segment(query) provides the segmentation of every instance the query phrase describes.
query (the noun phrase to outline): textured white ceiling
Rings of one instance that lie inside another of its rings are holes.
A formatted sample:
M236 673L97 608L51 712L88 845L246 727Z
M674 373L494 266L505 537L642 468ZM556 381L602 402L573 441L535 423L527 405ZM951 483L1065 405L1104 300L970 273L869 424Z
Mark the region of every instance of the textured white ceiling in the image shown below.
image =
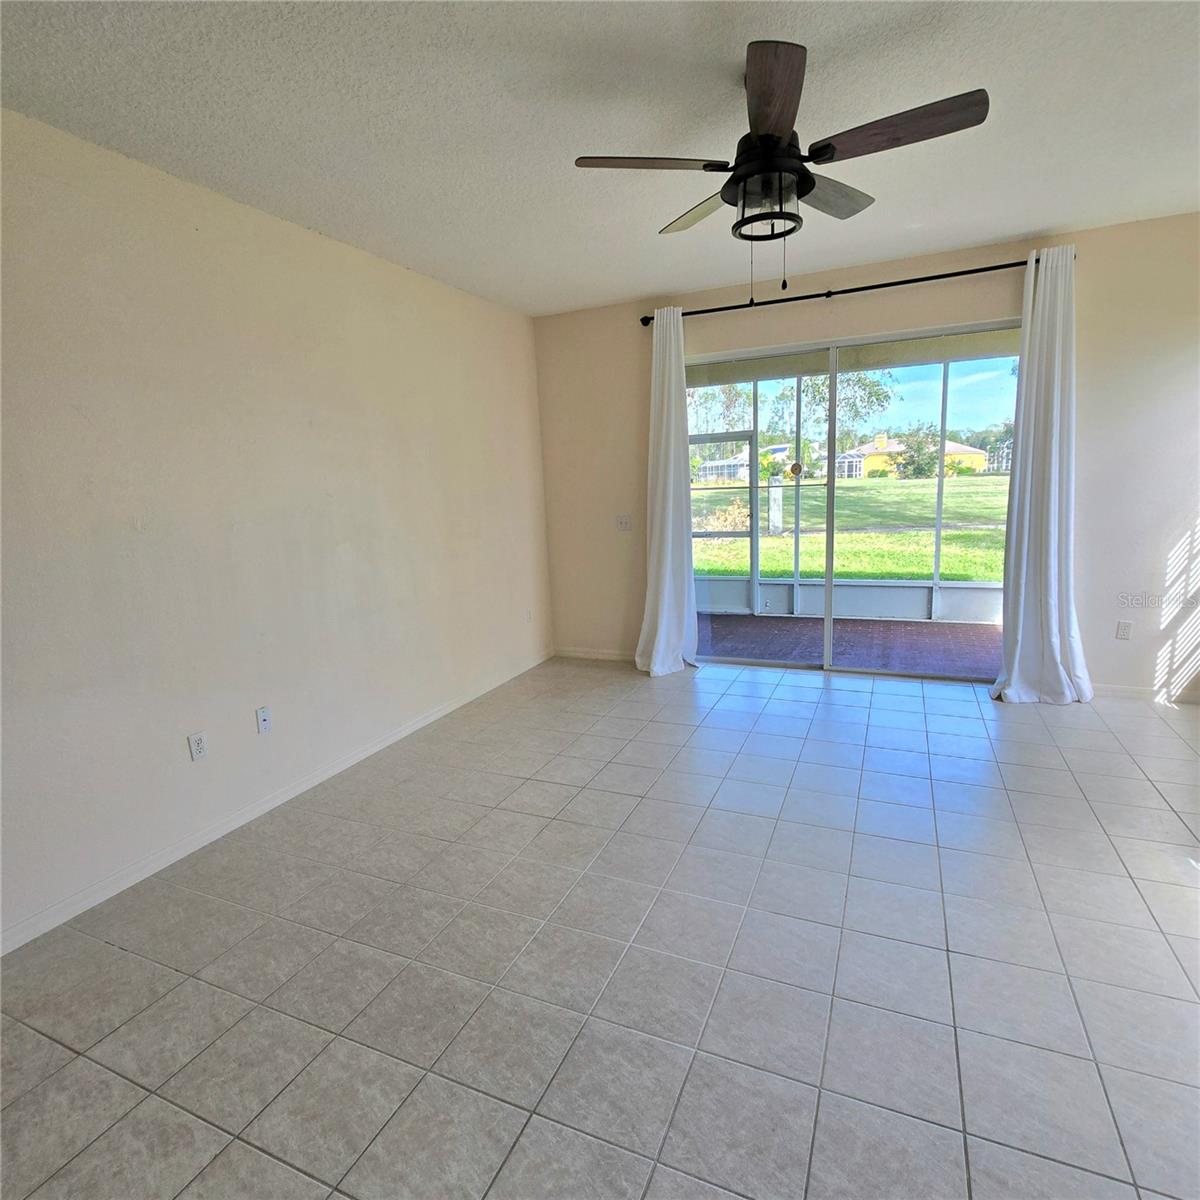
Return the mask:
M982 85L992 94L991 117L981 129L825 169L878 197L876 205L844 224L812 211L788 245L790 269L815 270L1200 208L1197 57L1200 6L1190 3L117 3L8 1L3 7L3 96L5 105L179 176L478 294L538 314L746 280L748 248L731 238L724 212L686 233L659 238L655 230L715 189L713 177L688 173L584 172L571 164L578 154L654 154L730 158L746 124L741 75L746 42L771 37L806 43L809 67L797 128L804 144L866 120ZM778 273L778 248L759 251L758 274Z

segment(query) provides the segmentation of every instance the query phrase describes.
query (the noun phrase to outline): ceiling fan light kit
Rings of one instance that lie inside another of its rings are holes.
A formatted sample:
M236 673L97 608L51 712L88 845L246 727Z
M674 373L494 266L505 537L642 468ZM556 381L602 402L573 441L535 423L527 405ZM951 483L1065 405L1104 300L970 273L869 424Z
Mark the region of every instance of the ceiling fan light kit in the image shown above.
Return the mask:
M773 241L790 235L802 226L798 200L800 179L797 175L783 170L754 174L736 184L738 216L731 227L734 237L747 241Z
M578 167L595 168L697 170L709 173L730 173L722 188L659 230L663 235L688 229L728 204L738 212L730 230L734 237L750 242L780 240L801 229L800 203L838 219L848 219L873 204L874 198L840 181L811 172L807 165L832 163L920 142L979 125L988 117L989 100L986 91L979 89L889 116L813 142L804 154L794 127L804 82L807 52L805 46L783 41L754 41L747 46L745 80L750 131L740 139L733 164L716 159L582 157L575 160Z

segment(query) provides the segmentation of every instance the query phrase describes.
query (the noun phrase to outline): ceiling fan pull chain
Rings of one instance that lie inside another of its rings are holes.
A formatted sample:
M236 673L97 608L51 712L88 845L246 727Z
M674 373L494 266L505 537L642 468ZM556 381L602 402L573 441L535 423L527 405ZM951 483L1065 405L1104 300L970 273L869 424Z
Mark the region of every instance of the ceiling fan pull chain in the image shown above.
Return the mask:
M754 296L754 243L752 239L749 243L750 249L750 294L749 303L752 307L755 303Z
M786 252L787 241L785 237L783 241L782 254L783 252L783 261L781 287L781 291L786 291L788 287L787 277Z

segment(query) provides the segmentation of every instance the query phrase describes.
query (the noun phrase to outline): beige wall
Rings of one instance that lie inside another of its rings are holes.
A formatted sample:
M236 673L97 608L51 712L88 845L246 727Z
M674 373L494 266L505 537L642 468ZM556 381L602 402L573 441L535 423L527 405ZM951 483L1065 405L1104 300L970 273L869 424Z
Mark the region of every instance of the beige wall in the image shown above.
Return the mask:
M1121 608L1120 593L1161 595L1172 549L1196 530L1200 444L1198 357L1200 224L1194 214L789 279L794 294L1018 259L1037 246L1074 240L1077 246L1078 399L1077 572L1080 616L1092 674L1100 685L1151 689L1173 653L1175 683L1183 676L1186 610L1162 629L1159 612ZM561 651L632 657L643 601L650 332L636 318L661 303L693 308L744 300L745 289L725 289L545 317L535 320L556 641ZM685 324L687 354L700 355L925 329L1020 316L1023 272L1019 270L840 298L690 319ZM1132 641L1114 641L1116 620L1133 620ZM618 532L615 515L634 513L634 533ZM818 233L815 222L794 239L793 254ZM773 284L759 286L759 298L781 295ZM1193 572L1200 572L1200 545L1192 541Z
M3 921L11 945L154 869L442 706L457 704L544 658L551 642L532 321L14 114L4 114L4 784ZM206 730L210 756L190 763L184 737ZM275 730L258 737L253 709L271 705Z

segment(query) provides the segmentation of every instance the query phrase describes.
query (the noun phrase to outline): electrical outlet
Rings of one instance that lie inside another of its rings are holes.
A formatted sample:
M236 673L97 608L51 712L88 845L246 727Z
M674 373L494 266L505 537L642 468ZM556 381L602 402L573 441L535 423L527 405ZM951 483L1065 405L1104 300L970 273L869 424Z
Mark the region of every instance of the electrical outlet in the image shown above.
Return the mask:
M1130 640L1131 637L1132 623L1126 620L1121 620L1117 622L1115 637L1118 640Z
M191 759L194 761L206 756L208 752L207 739L206 733L202 732L198 732L188 735L187 740Z
M621 514L616 517L616 525L618 530L624 532L628 532L632 531L633 526L631 514Z
M258 734L265 734L271 732L271 715L270 708L266 706L262 706L255 710L257 728Z

